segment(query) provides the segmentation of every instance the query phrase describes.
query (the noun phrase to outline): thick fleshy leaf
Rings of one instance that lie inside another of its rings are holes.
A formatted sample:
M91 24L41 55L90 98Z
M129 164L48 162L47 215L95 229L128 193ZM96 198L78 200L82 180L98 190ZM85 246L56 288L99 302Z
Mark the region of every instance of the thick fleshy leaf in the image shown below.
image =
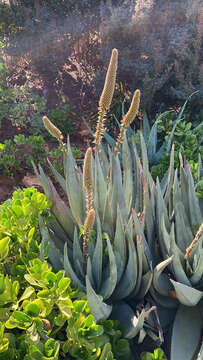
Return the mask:
M52 204L52 208L51 209L55 217L69 237L72 238L74 233L74 221L70 208L68 208L58 194L53 184L50 179L47 178L41 166L39 164L39 167L40 175L37 171L36 173L43 187L48 200L51 200Z
M203 296L203 291L200 291L194 288L183 284L178 282L171 279L172 280L170 280L174 287L176 294L177 297L181 304L185 305L186 306L196 306Z
M110 185L110 200L112 212L112 216L113 224L116 224L117 208L118 204L120 209L121 213L123 219L126 220L127 216L125 203L123 190L122 181L122 175L120 165L120 161L119 163L118 157L112 156L111 161Z
M103 283L101 286L100 294L102 295L104 299L108 299L112 294L116 286L117 282L117 269L115 257L110 240L109 239L107 235L106 238L108 251L109 263L109 274L107 278Z
M44 224L43 220L40 215L39 217L39 221L40 229L42 237L41 247L40 252L40 257L43 262L44 260L44 249L47 248L48 248L48 252L49 258L55 269L59 270L62 268L63 260L62 256L59 250L56 246L50 235L48 230Z
M167 296L163 296L156 292L154 288L151 285L150 292L151 295L155 301L156 304L164 308L175 309L179 304L179 302L174 298Z
M202 222L202 218L200 209L198 199L195 193L195 189L194 182L189 165L188 165L186 169L187 173L189 186L188 193L189 211L191 227L195 235L198 230Z
M203 249L199 250L201 251L199 258L197 262L197 265L193 274L190 279L190 281L193 286L197 286L199 282L203 279Z
M117 282L119 282L123 273L124 269L126 265L127 258L126 251L127 253L126 244L125 233L119 208L118 206L117 212L116 229L113 246L114 251L116 259L117 269Z
M95 292L91 285L89 280L87 276L86 277L86 284L88 303L90 307L91 311L97 322L98 321L105 320L109 318L110 315L112 310L112 306L110 305L105 304L101 299Z
M180 251L175 242L175 234L174 223L172 223L171 231L170 236L170 254L173 255L173 261L172 266L174 275L177 281L188 286L191 286L191 284L185 272L185 270L181 261L181 256Z
M173 144L170 156L170 164L168 172L168 183L166 191L164 198L166 205L168 205L169 199L169 198L171 195L171 191L173 183L174 177L174 146Z
M73 215L75 220L79 226L84 223L85 217L85 198L84 193L81 182L78 177L77 171L79 171L77 168L76 163L73 157L69 142L69 139L68 142L68 153L66 167L66 189L68 196L68 198L72 212Z
M189 220L186 214L185 209L183 203L179 201L180 202L175 202L174 207L175 216L176 232L176 242L179 248L185 253L186 250L193 240L193 236L189 222Z
M153 281L153 285L156 291L160 294L164 296L168 296L170 290L173 290L173 288L170 282L169 277L167 274L163 273L164 269L172 262L173 258L173 256L171 256L171 257L157 265L154 270Z
M50 159L47 159L48 163L53 174L61 186L65 193L66 193L66 183L65 179L55 168L51 163L49 160Z
M132 234L132 219L131 219L126 228L126 237L128 245L128 261L126 266L126 270L124 272L122 277L113 294L113 299L120 300L124 299L125 298L132 293L135 288L137 280L137 271L138 273L137 264L137 256L135 247Z
M73 283L75 283L82 291L86 292L86 289L84 285L81 281L76 274L76 273L73 268L69 259L68 252L67 244L65 244L64 251L64 268L67 276L68 276L72 279Z
M83 260L82 250L81 249L79 240L77 228L75 227L74 235L73 246L73 258L75 270L78 277L84 279L84 275Z
M128 217L130 213L132 208L133 190L133 180L132 165L132 161L127 139L125 133L122 149L122 154L123 174L123 189L126 207L127 215Z
M146 240L142 227L135 211L133 211L132 216L133 216L134 228L136 235L142 238L142 242L145 252L148 262L152 261L152 256L149 247L148 242Z
M124 337L130 339L134 338L139 332L143 327L145 318L145 312L143 311L142 310L141 314L137 317L132 309L127 303L121 302L115 305L114 305L111 316L114 319L119 320L122 325L124 325Z
M107 186L101 166L98 157L97 153L95 159L95 160L95 173L94 192L94 199L96 208L98 212L100 218L103 219L104 213L105 200L107 195Z
M92 260L92 269L93 275L95 282L96 287L96 291L99 293L100 286L101 286L102 277L102 273L103 253L103 243L101 227L100 220L98 216L96 216L97 224L97 238L95 247Z
M171 345L171 354L170 359L175 360L180 359L189 360L193 359L195 354L197 351L200 344L201 338L202 322L202 318L200 313L198 307L188 307L180 305L177 311L173 326L172 332Z

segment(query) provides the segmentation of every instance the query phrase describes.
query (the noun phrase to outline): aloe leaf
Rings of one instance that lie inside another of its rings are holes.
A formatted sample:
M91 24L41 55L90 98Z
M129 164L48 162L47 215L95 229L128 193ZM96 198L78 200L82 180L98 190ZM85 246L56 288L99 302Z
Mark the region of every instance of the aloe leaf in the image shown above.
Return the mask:
M73 246L73 257L75 265L76 274L80 277L84 278L83 258L82 251L80 245L77 228L75 227L74 235Z
M164 198L166 205L168 204L170 195L171 195L171 191L174 179L174 146L173 144L170 156L170 164L168 172L168 183L166 191Z
M91 262L90 257L88 257L87 262L87 275L92 287L95 288L95 284L93 276L92 266Z
M180 174L181 194L181 198L182 202L184 205L186 213L189 217L189 211L188 194L189 190L188 177L182 165L180 168Z
M44 260L44 250L48 245L48 250L49 258L54 267L54 268L58 270L62 268L62 265L63 263L61 254L59 250L55 245L51 238L48 230L44 224L43 220L42 219L40 215L39 218L39 224L42 237L42 241L40 251L40 257L43 262Z
M172 332L171 345L171 355L170 359L175 360L180 359L189 360L193 359L198 349L200 342L201 338L202 320L198 307L188 307L180 305L177 311L173 326Z
M92 269L93 275L95 282L97 292L99 292L100 287L101 285L102 277L102 273L103 253L103 243L101 227L100 220L98 216L96 216L97 224L97 237L96 244L93 255L92 262Z
M103 172L98 158L98 154L96 154L95 161L95 172L94 193L94 197L95 205L98 211L99 217L102 219L104 215L105 200L107 195L107 187Z
M161 223L162 239L160 246L162 251L162 256L163 254L164 258L168 256L170 253L170 236L166 229L164 217L162 217Z
M133 292L129 297L132 298L136 298L136 297L140 290L141 280L142 282L143 270L143 256L144 248L142 242L142 238L138 236L137 237L136 241L137 245L137 264L138 272L136 284L135 288Z
M102 285L100 292L104 299L108 299L112 294L116 286L117 280L117 269L115 256L113 251L111 243L107 235L106 236L107 246L108 250L109 262L109 275L107 279Z
M140 134L141 146L142 154L142 158L144 174L145 178L147 177L149 170L149 165L148 158L147 149L144 139L142 132Z
M147 242L141 225L136 213L134 211L132 215L133 216L134 228L134 230L136 234L136 236L138 236L142 238L142 241L145 252L148 262L152 261L152 256L150 251L149 246Z
M158 163L163 156L164 158L164 156L166 152L166 145L164 142L159 149L154 155L154 163L157 164L158 164Z
M109 169L109 162L106 152L103 147L102 144L100 144L98 150L98 152L97 152L101 167L103 172L104 177L105 181L108 175Z
M126 136L126 134L125 133L122 149L122 154L123 174L123 189L125 202L127 211L127 215L129 215L131 211L132 206L133 192L133 182L132 163L131 156Z
M197 286L199 282L200 282L203 277L203 249L201 249L201 251L197 265L193 274L190 279L190 281L193 286Z
M61 175L55 168L51 163L48 158L47 161L49 165L49 167L50 167L53 174L61 186L65 193L66 193L66 182L64 177L62 176Z
M110 185L109 188L106 194L105 202L104 207L104 212L102 220L102 228L104 231L104 232L108 233L110 237L113 237L114 233L114 226L113 218L112 213L113 215L113 211L111 207L111 202L110 198L111 190Z
M190 286L185 285L179 282L175 281L171 279L172 280L170 280L173 285L176 292L176 295L178 299L181 303L182 304L186 306L195 306L200 301L203 296L203 292L196 289Z
M113 246L116 259L117 269L117 282L119 282L123 273L124 269L126 265L127 257L126 253L127 251L126 247L126 243L124 227L123 225L119 207L118 207L117 211L116 228Z
M176 299L177 298L168 297L170 296L165 296L161 295L155 291L155 289L151 286L149 291L150 293L157 305L161 306L162 308L173 309L178 308L176 307L180 304L179 303Z
M111 316L112 318L120 321L120 322L124 327L124 337L130 339L134 338L139 332L143 327L145 318L145 313L143 310L141 313L137 318L132 308L126 303L122 302L118 303L118 304L114 305Z
M175 238L174 223L172 223L171 231L170 236L170 254L173 255L174 255L173 258L172 268L173 268L174 275L177 281L188 286L191 286L191 284L186 274L181 261L179 249L176 244L175 242Z
M128 224L126 228L126 237L128 245L128 254L129 252L126 268L120 281L115 290L113 295L113 299L120 300L121 300L131 294L135 288L137 280L137 271L138 273L137 264L137 256L135 247L132 234L132 219Z
M112 217L114 225L116 222L117 206L119 203L119 207L121 212L122 218L125 220L127 218L125 201L124 198L122 182L122 175L120 165L120 163L118 159L118 156L112 156L111 169L111 181L110 179L111 185L110 187L111 191L111 201Z
M64 268L67 276L68 276L72 279L73 283L75 283L82 291L86 292L86 288L85 287L81 281L76 274L76 273L73 268L69 259L68 253L67 244L65 244L64 249Z
M194 182L189 166L187 166L187 171L189 187L188 196L189 205L189 209L190 221L193 232L196 234L202 221L202 218L200 209L198 199L195 193L195 189Z
M162 231L163 219L164 217L164 223L167 231L169 231L170 227L170 224L166 206L165 202L162 195L160 185L159 180L157 177L156 190L156 207L157 207L156 211L157 225L159 239L159 244L161 248L162 254L166 253L165 252L165 248L163 246L164 241L163 240L163 235Z
M134 159L134 169L135 175L134 184L135 190L134 195L135 193L135 198L133 202L133 206L135 207L137 213L142 212L143 208L143 200L144 202L143 195L143 183L141 174L141 170L139 166L139 162L140 162L137 152L136 147L134 147L134 152L135 156L133 157ZM134 204L135 201L135 206Z
M88 278L88 276L86 276L86 284L88 303L90 307L91 311L97 322L98 321L104 320L108 319L112 311L112 306L110 305L105 304L101 299L95 292L92 287L90 282Z
M67 156L66 173L66 189L68 196L68 198L72 212L73 215L76 221L79 226L84 223L85 217L85 201L84 192L80 181L78 181L78 177L76 172L77 170L76 163L73 157L69 142L69 139L68 141L68 152Z
M152 163L154 159L154 155L156 154L157 140L157 127L159 119L157 119L153 125L150 132L147 144L148 156L149 162Z
M178 246L182 251L183 252L185 252L187 247L190 245L193 240L193 235L191 231L191 227L190 226L188 217L187 217L183 203L179 201L180 202L175 203L174 206L175 219L176 229L176 242Z
M70 239L73 237L74 231L74 220L72 216L72 214L70 210L65 204L58 194L53 184L50 179L47 178L41 166L39 165L40 176L39 177L41 183L43 187L48 200L51 200L52 204L52 209L51 207L52 212L55 216L60 224L64 230L68 235Z
M172 262L173 258L173 256L171 256L171 257L157 265L154 270L153 281L153 285L156 291L162 295L164 296L168 296L169 291L174 289L173 288L171 285L169 278L167 274L163 273L164 269Z
M146 144L147 142L149 137L150 131L150 126L148 118L146 112L144 112L143 117L143 122L142 120L143 128L143 135L145 142Z
M162 179L160 184L161 190L162 197L164 194L165 194L168 182L168 170L167 170L164 175Z
M136 299L139 300L143 299L145 295L146 295L150 288L152 282L153 276L153 275L152 271L149 271L143 275L142 278L140 286L140 289L137 295L136 294Z
M116 144L116 142L113 137L111 137L105 130L103 133L104 137L108 143L112 148L114 148Z
M198 155L198 172L197 176L198 174L197 178L198 176L197 181L199 182L203 176L203 170L202 161L200 153ZM202 126L203 124L203 123L201 124Z
M197 360L202 360L203 358L203 341L200 349L200 350L198 354L198 356Z

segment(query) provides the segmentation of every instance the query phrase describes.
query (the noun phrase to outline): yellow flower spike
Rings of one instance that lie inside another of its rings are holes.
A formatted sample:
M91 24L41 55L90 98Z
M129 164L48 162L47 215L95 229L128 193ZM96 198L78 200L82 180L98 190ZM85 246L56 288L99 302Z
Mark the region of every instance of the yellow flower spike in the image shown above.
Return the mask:
M83 244L83 265L86 272L87 266L87 261L88 249L88 245L89 233L93 226L95 221L95 210L92 208L88 211L84 226Z
M106 76L105 81L104 87L99 101L99 111L97 124L94 143L95 143L97 149L102 139L105 128L104 126L106 113L110 107L112 100L114 92L116 80L116 76L118 61L118 51L117 49L113 49Z
M93 182L92 167L92 149L89 147L86 152L84 160L83 177L83 186L87 192L87 190L92 190L93 186Z
M118 51L117 49L113 49L106 76L105 81L104 87L99 101L99 107L100 111L104 111L108 110L111 104L114 92L116 80L116 76L118 61Z
M92 208L88 213L85 221L84 228L84 232L88 232L89 234L89 232L93 227L95 220L95 210Z
M140 103L140 91L138 88L134 93L132 101L130 107L128 111L123 118L121 122L122 123L124 123L126 127L130 125L134 120L138 112Z
M141 90L137 89L134 94L133 97L130 107L128 111L124 116L121 122L121 126L119 135L118 135L115 147L114 153L115 157L118 153L118 151L123 142L123 137L127 126L129 126L134 120L138 112L140 103L140 91Z
M63 136L60 130L49 120L47 116L43 116L43 118L42 119L45 127L48 131L53 137L57 138L58 141L61 142L63 138Z

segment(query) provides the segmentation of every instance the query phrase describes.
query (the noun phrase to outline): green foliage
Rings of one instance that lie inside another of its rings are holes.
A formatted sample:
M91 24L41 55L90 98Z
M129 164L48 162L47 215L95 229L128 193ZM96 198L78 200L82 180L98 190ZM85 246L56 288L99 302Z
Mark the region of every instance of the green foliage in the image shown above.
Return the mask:
M68 134L71 135L75 133L76 129L76 127L73 121L74 117L76 119L75 106L72 104L66 104L60 105L60 103L59 102L56 109L53 109L48 112L48 117L51 121L56 127L60 128L61 132L66 135Z
M160 360L165 359L163 350L158 348L154 350L154 353L150 353L146 352L141 354L141 360Z
M203 127L198 125L194 129L191 122L187 122L182 120L182 121L178 123L174 131L172 141L175 147L175 167L179 167L179 153L181 153L182 157L187 159L191 166L193 171L193 176L197 179L198 153L203 160L203 147L201 144L201 135L203 135ZM169 166L170 160L170 155L167 151L167 146L168 140L175 122L175 114L168 113L165 117L162 117L161 121L158 125L158 138L164 139L165 145L165 155L159 160L159 164L151 166L151 171L153 178L159 177L162 178L166 172Z
M122 339L122 334L118 326L111 321L108 321L98 325L90 311L87 300L82 293L72 289L69 278L64 277L64 270L57 273L52 272L52 268L45 262L42 263L39 259L33 259L27 266L27 273L25 274L26 286L24 286L24 291L20 290L20 283L17 281L13 281L6 276L1 275L0 282L1 286L0 303L0 310L2 323L0 323L0 359L9 354L15 354L15 359L24 360L32 360L37 359L48 360L57 360L61 354L62 359L65 355L67 359L87 360L106 359L114 360L114 350L117 355L121 352L126 359L130 359L130 349L127 340ZM10 359L14 359L14 355L10 355ZM119 344L119 349L116 349L117 344Z
M85 294L71 287L71 279L64 276L64 271L54 272L46 261L42 262L39 258L42 254L40 250L39 237L38 213L45 220L49 219L49 204L45 196L32 187L23 191L19 190L13 193L13 198L6 201L0 208L0 222L1 226L0 243L0 255L1 259L0 276L0 360L7 358L11 360L56 360L64 358L82 360L117 360L114 355L121 359L120 354L126 359L130 359L130 348L127 340L123 339L121 330L118 323L111 320L98 324L91 313ZM47 256L44 248L43 248L43 258Z
M9 73L8 69L0 58L0 127L2 120L10 120L12 124L21 128L25 128L29 127L31 123L39 122L46 108L46 101L44 97L39 95L35 93L28 87L27 83L21 86L12 87L9 85L7 77L8 77Z
M32 170L32 162L40 163L42 165L46 166L46 158L50 157L53 162L53 166L56 167L57 171L62 172L62 160L63 154L61 146L59 146L49 152L46 151L45 146L45 141L41 135L33 135L26 137L22 134L14 135L14 140L5 140L5 142L0 144L0 170L4 175L9 177L13 177L19 169L19 167L26 169ZM73 156L76 158L81 157L82 154L80 150L73 146L72 148Z
M40 249L39 241L40 237L38 215L39 213L46 220L49 216L49 209L51 205L47 200L44 194L40 193L34 188L28 188L23 191L19 189L13 193L13 197L4 202L0 207L0 222L1 226L0 237L0 256L2 262L0 268L2 272L8 271L14 275L22 278L26 268L26 263L33 258L39 257Z

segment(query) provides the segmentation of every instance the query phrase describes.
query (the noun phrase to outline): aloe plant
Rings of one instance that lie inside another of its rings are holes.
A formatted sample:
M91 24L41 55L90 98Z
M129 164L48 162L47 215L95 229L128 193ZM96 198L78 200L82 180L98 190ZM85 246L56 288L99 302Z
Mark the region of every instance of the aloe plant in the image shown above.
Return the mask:
M202 273L202 221L203 215L200 209L191 172L187 163L183 167L183 160L180 155L181 168L179 177L177 170L174 172L174 148L172 144L170 167L161 184L153 181L149 168L148 148L141 132L140 141L142 158L141 162L136 149L129 146L126 134L127 126L132 122L138 111L140 93L138 89L134 95L132 105L121 121L120 132L113 149L109 148L108 155L101 144L104 131L105 114L110 105L104 90L100 99L98 124L95 136L95 152L90 147L86 152L83 168L78 167L73 157L68 138L67 147L63 144L64 162L64 177L48 162L53 174L67 195L68 205L63 202L50 179L46 176L41 166L34 168L48 198L52 203L52 210L55 220L48 221L46 226L40 218L42 236L41 257L43 259L49 245L49 258L55 268L64 268L66 273L81 290L86 292L91 311L97 321L106 319L110 316L122 322L125 327L125 336L131 339L139 334L138 341L141 342L147 333L156 340L150 312L153 308L149 308L146 296L150 288L150 295L157 306L159 314L170 307L165 322L167 326L173 321L171 352L171 360L179 359L191 360L199 346L203 312L202 305L203 290ZM115 78L118 54L114 51L115 62L111 59L104 88L112 100L112 86L108 88L108 81ZM54 128L45 117L46 128L61 142L62 138L60 130ZM147 305L138 315L136 305L145 297ZM190 342L188 327L189 322L195 326ZM184 328L185 336L180 335L183 346L178 345L181 328ZM122 164L119 158L122 153Z
M86 170L81 171L77 166L73 157L69 143L67 147L67 152L64 157L66 178L62 178L50 163L51 169L61 185L66 191L69 203L69 207L61 200L52 183L45 175L41 167L35 170L43 186L48 199L53 203L52 211L56 218L56 222L50 222L48 230L40 220L43 240L42 245L42 251L47 240L49 244L49 257L55 267L63 267L76 285L87 292L89 303L93 314L97 320L105 319L109 317L112 311L112 305L119 302L129 310L131 315L136 316L123 301L132 298L137 301L143 298L149 289L152 279L152 271L150 267L151 255L143 230L144 218L149 228L153 211L148 202L149 197L147 185L142 174L142 168L138 158L134 158L134 164L132 164L129 152L129 148L125 137L122 147L126 157L123 163L123 172L117 156L109 152L110 162L107 158L105 153L102 149L91 159L93 184L93 205L96 213L95 224L93 230L89 229L90 234L87 245L87 267L83 266L84 262L83 253L83 244L86 220L86 207L84 181L84 173L86 177ZM133 337L143 325L146 313L141 313L136 326L131 325L126 332L126 336ZM119 312L118 304L112 312ZM104 303L98 295L99 295L108 303ZM133 173L137 180L133 182ZM147 217L146 214L151 212L151 216ZM80 238L79 231L83 234Z
M174 170L174 149L172 149L168 185L165 191L162 191L158 179L156 185L156 215L157 219L156 226L157 242L163 261L158 264L154 269L153 280L150 290L152 296L159 306L167 308L174 308L176 312L175 318L173 323L171 343L171 360L182 358L189 360L193 359L198 350L201 340L201 333L203 321L203 217L203 213L199 205L198 199L195 193L195 187L189 164L183 161L180 154L180 173L178 176L178 169Z
M105 115L110 105L114 90L117 65L117 50L113 49L111 58L102 95L99 102L99 114L97 127L95 135L95 156L92 155L92 148L88 149L85 156L83 169L79 168L74 160L68 139L67 148L63 144L64 154L64 176L63 178L49 162L50 167L54 175L67 195L69 206L65 205L57 193L50 179L47 178L42 168L39 165L39 170L34 166L36 172L48 198L53 203L52 210L56 220L48 225L48 230L40 220L43 239L41 254L42 258L45 244L49 243L49 257L56 268L63 267L74 283L87 293L91 311L97 320L107 319L111 315L120 319L120 309L126 313L127 323L125 322L125 336L129 338L136 336L143 327L145 318L149 315L150 311L143 311L137 316L127 302L131 298L135 303L143 298L148 291L152 281L151 257L150 248L146 240L143 229L145 225L149 234L153 229L154 207L150 201L149 187L150 179L145 180L141 163L136 152L133 160L132 160L125 132L127 127L134 119L138 111L140 99L140 90L135 91L131 107L123 119L120 133L118 137L114 151L109 150L108 157L103 149L101 142L104 130ZM44 116L43 121L48 131L61 142L63 134ZM121 147L122 148L123 158L122 169L118 156Z

